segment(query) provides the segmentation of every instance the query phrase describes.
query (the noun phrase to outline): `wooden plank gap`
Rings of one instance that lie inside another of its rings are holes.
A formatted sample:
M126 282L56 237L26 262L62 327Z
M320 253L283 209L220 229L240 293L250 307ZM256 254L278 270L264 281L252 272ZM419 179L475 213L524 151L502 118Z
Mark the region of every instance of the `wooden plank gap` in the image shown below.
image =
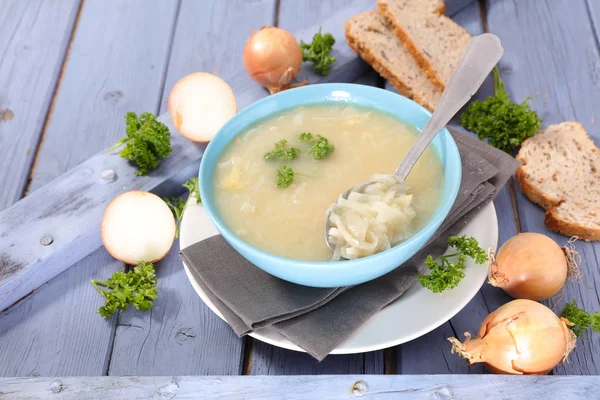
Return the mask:
M392 347L384 349L384 374L389 375L393 375L398 374L397 361L397 351L399 351L396 347Z
M118 311L115 319L115 323L111 327L111 331L109 341L107 348L107 356L105 359L105 363L103 369L103 373L102 371L103 376L110 376L110 369L114 348L115 340L117 332L117 328L121 323L121 311Z
M517 183L513 176L511 177L508 183L512 207L514 221L516 227L517 233L521 233L522 231L518 209L518 205L516 195L515 186Z
M281 0L275 0L274 22L274 26L279 26L279 20L280 10Z
M254 345L254 339L249 336L244 336L244 348L242 362L242 375L251 375L252 363L252 357Z
M181 9L182 0L178 0L175 12L174 14L172 28L170 34L168 47L163 70L161 78L159 94L155 110L155 114L159 116L163 102L166 103L169 99L163 99L165 93L164 89L167 79L171 56L175 35Z
M68 44L64 54L60 70L52 95L52 99L44 120L42 131L35 146L35 154L29 168L29 175L20 197L22 198L28 195L34 173L38 163L38 161L49 124L53 114L58 93L60 89L65 71L66 65L70 55L74 38L76 34L85 0L81 0L75 18L70 35Z
M480 12L482 27L484 32L489 32L487 17L487 11L486 0L478 0Z

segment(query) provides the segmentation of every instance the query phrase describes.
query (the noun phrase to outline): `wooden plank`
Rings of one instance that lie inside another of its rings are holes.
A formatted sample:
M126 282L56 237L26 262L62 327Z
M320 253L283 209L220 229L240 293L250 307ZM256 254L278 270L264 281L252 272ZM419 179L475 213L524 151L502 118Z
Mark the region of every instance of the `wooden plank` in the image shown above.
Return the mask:
M463 333L467 331L472 333L477 331L481 322L490 311L485 294L488 288L484 288L469 303L466 307L449 321L430 333L405 344L396 347L397 351L396 356L398 373L407 374L483 373L485 368L481 365L477 365L470 367L462 360L449 352L451 348L447 338L454 336L463 337ZM473 35L483 34L483 26L480 13L480 8L478 2L473 2L462 9L451 18L462 26ZM495 203L499 215L508 213L512 214L512 205L500 196ZM492 87L488 81L477 94L475 98L485 98L491 93ZM492 290L491 296L495 297L498 291ZM453 124L458 124L459 118L455 118ZM501 226L500 230L508 230L508 227ZM390 85L386 83L386 88L394 90Z
M253 375L291 375L318 374L348 374L383 373L383 351L362 354L344 355L331 355L321 362L317 362L314 358L307 354L274 347L256 340L253 345L249 366L246 370ZM355 7L355 15L363 10L373 8L375 3L371 0L354 0L350 2L346 0L332 0L328 1L314 0L299 2L292 0L280 0L278 26L293 31L306 28L329 15L334 14L336 10L342 7ZM356 82L365 85L378 85L379 79L375 71L371 71ZM346 44L345 38L341 38L336 42L335 47ZM304 70L311 70L310 64L304 64Z
M489 30L502 38L506 53L500 64L503 78L508 91L516 101L520 101L527 96L532 97L532 105L546 125L567 120L575 120L582 123L596 144L600 145L600 132L595 121L600 107L600 79L598 73L600 55L585 0L558 0L550 2L546 1L526 2L497 2L491 1L487 2ZM586 284L568 283L563 298L555 308L559 313L565 301L576 299L579 305L591 311L600 310L600 302L595 288L600 280L600 244L578 242L577 247L584 257L582 268ZM600 335L593 335L589 332L579 338L577 347L570 358L570 363L555 369L554 374L600 374ZM515 184L520 221L523 231L534 231L547 234L562 245L568 238L549 231L544 225L544 211L529 201ZM589 1L594 17L598 17L598 4Z
M308 398L327 399L348 399L355 398L428 400L432 399L497 400L509 398L513 400L528 400L532 398L551 399L571 399L596 398L600 387L600 379L595 377L551 376L446 375L405 376L356 375L335 375L331 376L281 376L277 377L263 376L221 376L107 377L27 378L0 378L0 394L7 400L39 398L51 398L57 400L78 400L104 398L129 400L134 399L195 399L304 399Z
M2 189L0 193L0 211L21 198L29 175L29 169L35 155L37 146L56 85L79 7L80 0L68 0L56 2L49 2L41 0L30 1L0 1L0 89L0 161L0 176L2 180Z
M33 190L82 161L90 155L114 143L124 132L124 113L130 110L155 112L162 92L161 83L168 53L177 4L168 0L155 0L140 2L118 2L114 0L109 8L104 0L88 0L82 8L77 34L72 42L70 55L54 105L54 109L39 156L31 187ZM95 312L104 300L89 283L90 279L107 277L123 266L101 248L60 275L0 316L0 375L105 375L108 366L117 319L104 320ZM23 242L38 239L28 232L15 239ZM98 223L87 228L91 234L97 236ZM68 267L63 259L54 262L62 268ZM72 207L73 203L65 203L63 207ZM54 218L53 224L59 224L59 218ZM53 225L45 225L44 229L52 229ZM152 46L140 45L152 41Z
M158 263L157 272L159 297L150 313L142 314L133 311L120 314L109 371L109 375L224 374L240 374L243 354L243 341L236 336L229 326L214 314L200 299L189 282L178 256L179 249L176 245L167 258ZM257 86L245 73L241 74L243 47L251 29L257 29L264 25L273 24L275 17L275 0L263 0L252 2L223 0L211 2L210 6L202 2L190 0L182 2L168 66L168 72L162 98L167 99L172 86L183 76L196 71L214 71L232 84L236 94ZM253 90L244 100L249 103L267 95L266 90ZM189 57L189 49L195 49L199 56ZM220 29L226 25L236 26L236 29ZM198 170L198 165L194 163L194 175ZM161 112L167 111L163 101ZM235 74L241 75L230 80Z
M106 205L118 194L133 189L159 192L176 187L179 192L181 182L195 174L192 164L198 163L203 150L175 133L172 137L173 153L154 171L146 177L135 177L135 169L115 152L110 154L103 151L55 179L52 183L40 188L8 209L0 213L0 310L6 307L41 285L99 247L101 243L97 228ZM318 25L335 36L339 43L334 52L338 60L328 76L323 78L307 71L302 75L313 83L325 81L353 81L364 74L367 67L344 42L344 21L358 11L351 6L338 9L334 15L314 26L296 34L299 39L310 40ZM221 74L234 89L240 109L265 95L265 90L250 79L243 69L243 63L235 63L227 74ZM119 95L114 87L108 87L95 99L96 103L113 102ZM105 131L86 124L85 140L95 141L94 137L105 135ZM102 183L99 178L102 171L109 169L115 171L118 179L110 184ZM111 125L111 135L120 136L122 120ZM116 103L130 111L133 106L125 97ZM49 236L54 240L50 246L40 246L40 239ZM166 114L159 118L175 132ZM188 49L179 51L175 56L187 58L189 53ZM170 87L170 83L181 77L172 75L165 90ZM61 151L53 154L56 159L65 158ZM130 52L118 62L133 59ZM210 26L210 32L219 31L221 26ZM51 177L59 171L49 165ZM117 2L122 7L131 6L130 2ZM220 54L228 54L229 48L223 47ZM111 109L105 103L100 109ZM198 14L206 14L206 6ZM139 43L149 43L147 37ZM111 76L99 76L108 80ZM203 38L203 43L211 43Z

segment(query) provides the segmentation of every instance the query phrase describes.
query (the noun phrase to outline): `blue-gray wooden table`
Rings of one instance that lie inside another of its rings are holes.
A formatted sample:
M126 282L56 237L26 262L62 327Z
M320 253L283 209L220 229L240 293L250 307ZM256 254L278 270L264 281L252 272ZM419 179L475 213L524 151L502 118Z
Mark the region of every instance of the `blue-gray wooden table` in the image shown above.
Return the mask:
M219 74L240 69L244 44L252 29L274 24L293 31L314 25L341 7L375 5L372 0L0 0L0 211L115 142L124 132L124 115L127 111L165 113L169 90L180 77L195 71L215 71ZM176 247L157 266L159 297L151 311L144 313L128 310L105 320L96 313L103 300L89 283L92 278L106 277L123 267L101 248L0 313L0 376L8 377L161 375L166 376L204 375L431 374L484 374L483 365L469 366L451 352L446 338L476 331L486 315L510 299L501 291L486 284L460 313L427 335L394 348L362 354L331 356L319 363L306 354L280 349L249 338L239 338L197 296L184 273ZM512 98L521 102L527 96L545 124L577 119L600 145L600 135L595 114L600 112L600 3L596 0L481 0L448 9L451 17L474 35L488 30L501 38L506 51L499 68ZM495 201L499 222L500 244L519 231L542 231L563 244L567 239L544 228L544 211L528 201L512 180ZM600 300L596 288L600 283L600 244L578 242L587 284L568 284L558 308L571 298L590 311L600 310ZM555 368L554 375L600 375L600 335L588 332L581 337L569 363ZM372 70L358 81L364 84L388 87ZM481 89L480 98L492 93L490 84Z

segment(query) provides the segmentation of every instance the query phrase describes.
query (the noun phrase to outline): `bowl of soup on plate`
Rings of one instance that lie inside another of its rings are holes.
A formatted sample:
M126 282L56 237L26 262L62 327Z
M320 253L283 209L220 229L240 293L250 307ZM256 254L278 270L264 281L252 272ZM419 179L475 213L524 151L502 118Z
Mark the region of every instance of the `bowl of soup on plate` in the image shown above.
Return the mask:
M202 159L199 176L203 205L215 226L232 247L256 266L279 278L307 286L330 287L358 284L378 277L398 267L422 248L446 217L457 195L461 177L460 157L455 143L448 131L444 128L421 157L404 183L380 181L387 191L366 193L349 205L360 210L372 199L368 212L348 213L344 235L350 241L357 240L368 247L378 242L378 250L362 253L334 254L326 244L324 228L328 212L341 194L359 183L383 178L394 171L431 115L428 111L405 97L386 90L356 84L319 84L288 90L265 98L244 109L223 126L207 147ZM376 225L376 214L384 215L384 224ZM386 230L395 232L386 236Z

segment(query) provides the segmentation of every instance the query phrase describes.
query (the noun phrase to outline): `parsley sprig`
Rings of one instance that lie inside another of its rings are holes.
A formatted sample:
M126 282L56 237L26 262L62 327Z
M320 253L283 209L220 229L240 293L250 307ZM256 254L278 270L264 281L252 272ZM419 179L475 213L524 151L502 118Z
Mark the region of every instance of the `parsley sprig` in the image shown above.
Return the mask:
M133 112L128 112L125 117L126 119L126 136L120 140L108 150L110 152L124 144L126 145L119 153L122 157L135 163L138 167L137 175L146 175L158 166L161 158L169 156L172 151L170 143L170 134L169 130L165 125L158 121L154 115L150 113L141 113L139 117Z
M294 179L294 172L292 168L286 165L283 165L277 169L276 174L276 188L285 188L289 187L292 183Z
M335 39L330 33L322 34L320 29L313 37L311 43L299 42L303 53L303 61L308 61L314 63L313 67L314 71L324 76L328 75L332 64L336 61L336 57L329 57L329 54L335 43Z
M317 160L321 160L327 157L334 151L335 147L329 143L328 139L320 135L317 135L316 140L311 132L304 132L300 134L299 139L301 141L312 145L308 151L312 155L313 159Z
M298 148L289 147L285 138L274 144L274 150L263 155L266 160L281 161L290 161L295 160L299 152Z
M179 197L169 198L163 196L163 200L171 210L176 220L176 230L175 237L178 238L181 222L185 209L186 205L186 201ZM201 204L202 203L199 190L197 177L191 178L183 184L183 187L187 188L189 192L188 198L192 196L196 196L196 204Z
M421 285L435 293L439 293L457 286L464 277L464 271L467 257L471 258L478 264L482 264L486 262L488 258L485 250L479 246L479 244L475 238L464 236L453 236L448 239L448 245L455 248L457 252L441 256L437 263L431 255L427 256L425 263L430 270L430 274L419 274L418 279Z
M568 320L573 324L568 327L574 332L576 336L581 336L590 326L594 332L600 332L600 310L592 314L579 308L575 299L572 300L572 301L566 304L560 316Z
M476 133L481 140L488 139L489 144L506 152L510 153L526 139L534 135L541 125L541 121L536 112L530 109L527 98L520 104L513 103L509 97L497 67L493 71L495 94L482 101L473 101L461 115L461 125L466 129Z
M131 304L138 310L143 311L147 311L153 306L153 301L157 298L156 277L154 268L152 263L142 261L136 265L133 269L127 272L123 271L118 271L105 281L92 280L91 283L105 299L105 304L98 309L98 313L104 318L108 318L118 310L125 311Z

